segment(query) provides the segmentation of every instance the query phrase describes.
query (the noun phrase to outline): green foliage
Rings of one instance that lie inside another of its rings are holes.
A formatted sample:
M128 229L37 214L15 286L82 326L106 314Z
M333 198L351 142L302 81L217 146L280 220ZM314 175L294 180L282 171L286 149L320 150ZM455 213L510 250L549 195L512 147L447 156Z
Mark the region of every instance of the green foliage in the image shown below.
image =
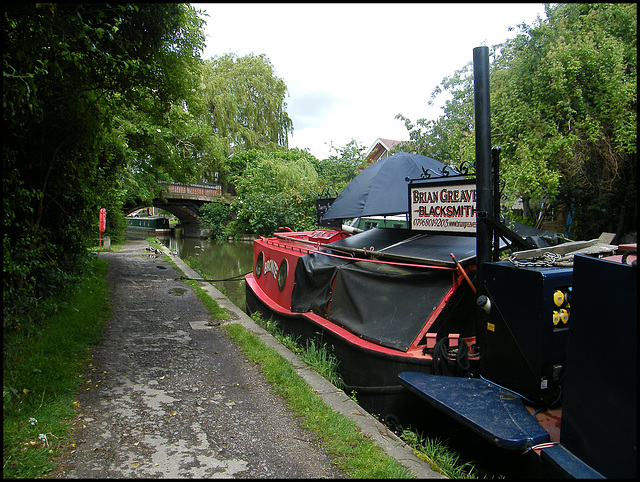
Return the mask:
M314 160L313 164L317 172L322 185L323 190L332 190L338 192L342 191L348 184L360 171L364 166L365 155L366 147L353 139L343 147L335 147L332 143L330 148L332 152L328 158L323 160Z
M189 89L203 43L200 21L188 4L121 5L59 3L55 4L9 4L4 7L3 68L3 210L3 311L5 328L20 326L20 318L37 317L28 310L36 309L39 301L66 287L66 282L78 276L86 263L87 249L97 236L98 211L102 206L108 210L108 225L112 230L123 224L117 213L125 200L127 184L132 179L124 168L129 165L141 172L163 175L174 169L178 161L166 152L168 139L158 136L136 136L136 130L153 131L154 126L171 124L180 136L173 144L183 146L189 134L182 132L183 115L169 106L188 99Z
M243 160L237 163L247 162L242 174L233 178L238 198L232 203L237 216L230 229L236 233L252 233L260 235L270 235L280 227L289 227L296 231L316 228L315 203L320 184L312 162L314 158L310 154L295 149L287 151L282 150L273 152L258 151L242 156Z
M418 457L430 464L431 467L451 479L462 479L479 478L479 474L470 462L462 462L458 453L448 449L445 443L436 438L427 438L417 433L410 430L403 430L400 436L402 440L412 447Z
M521 33L514 39L506 43L494 67L492 100L493 120L499 127L501 148L508 161L503 174L507 182L507 193L559 200L576 204L574 235L579 238L593 238L603 231L623 233L635 228L635 191L637 108L637 6L630 4L560 4L547 9L548 20L533 27L521 26Z
M505 191L510 204L517 198L530 198L555 204L562 203L573 205L575 222L571 236L580 239L591 239L603 231L626 233L637 230L636 183L637 101L637 4L555 4L546 6L546 20L538 19L533 26L521 24L517 37L492 48L491 83L492 143L501 146L501 176L506 180ZM415 124L400 115L410 133L410 146L419 153L454 163L474 160L473 99L472 71L469 64L441 83L432 93L432 99L446 92L450 97L445 104L443 115L433 122L421 119Z
M472 64L468 63L449 77L445 77L432 93L429 105L433 105L436 99L446 91L449 98L444 102L443 115L436 120L418 119L415 125L400 113L395 118L403 121L409 133L410 140L399 144L392 151L402 151L413 152L436 159L446 164L457 166L464 162L475 162L474 114Z
M264 150L268 146L288 147L288 133L293 130L293 124L286 111L285 98L287 91L284 81L275 76L274 69L266 55L250 55L239 57L233 54L227 54L206 61L202 68L199 86L201 100L208 115L208 123L218 143L216 155L223 161L232 153L259 148ZM222 182L227 182L223 177Z
M226 225L230 222L232 212L230 206L221 200L217 200L204 204L200 209L200 223L211 228L211 237L217 239L224 239L226 234Z
M106 280L107 263L93 256L88 266L81 283L76 290L66 293L64 297L50 302L47 310L48 322L46 330L16 330L4 333L3 374L3 477L8 478L40 478L55 467L56 459L60 454L60 450L69 439L70 423L74 416L74 401L78 387L82 382L81 373L88 361L88 348L100 341L105 320L110 316L109 295Z

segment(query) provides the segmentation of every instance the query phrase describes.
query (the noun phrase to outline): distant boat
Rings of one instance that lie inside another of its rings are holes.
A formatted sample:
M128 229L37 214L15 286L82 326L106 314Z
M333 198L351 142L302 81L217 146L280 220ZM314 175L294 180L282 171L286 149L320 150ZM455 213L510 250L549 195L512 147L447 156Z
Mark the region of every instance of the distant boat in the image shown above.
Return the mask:
M173 230L170 226L168 218L156 216L138 217L131 216L127 218L128 226L128 230L134 232L141 232L151 234L162 234L169 233Z

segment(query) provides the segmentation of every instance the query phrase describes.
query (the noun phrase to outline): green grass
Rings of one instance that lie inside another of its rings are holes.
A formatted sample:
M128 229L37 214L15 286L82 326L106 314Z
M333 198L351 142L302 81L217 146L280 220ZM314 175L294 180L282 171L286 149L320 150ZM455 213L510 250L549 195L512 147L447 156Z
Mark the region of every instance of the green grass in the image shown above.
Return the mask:
M461 463L459 455L455 452L450 450L442 443L437 439L427 438L411 430L404 430L399 437L413 448L415 455L430 464L433 469L443 474L452 479L476 479L481 477L471 463Z
M314 370L334 385L340 387L341 383L338 371L338 367L339 363L336 357L330 352L325 344L312 339L306 341L304 346L300 345L299 338L294 338L290 335L283 332L278 326L277 322L272 319L264 320L259 313L255 313L250 317L263 327L286 348L297 355Z
M61 308L49 318L39 332L34 332L25 337L20 333L13 334L3 341L4 350L3 371L3 478L34 478L43 476L56 467L56 457L70 438L71 422L75 416L74 402L77 390L82 381L81 374L90 361L90 347L100 342L105 321L110 317L110 302L106 279L107 263L97 258L92 260L93 269L83 280L82 284L65 300L60 300Z
M406 428L399 437L412 448L416 456L429 464L433 470L437 471L450 478L461 479L480 478L472 463L461 463L459 454L449 449L447 445L436 439L426 437ZM334 355L329 352L325 344L318 343L314 340L307 340L305 347L300 346L298 339L294 339L289 335L283 333L274 319L264 320L259 313L253 313L251 318L262 326L283 345L298 356L317 372L337 387L341 386L338 370L338 362ZM351 398L357 403L357 398L353 394Z
M71 443L71 424L76 414L74 404L84 369L90 366L90 348L101 340L105 320L110 318L110 295L104 275L108 264L96 257L93 261L93 271L83 279L82 285L65 300L58 300L62 309L48 319L47 326L39 332L23 338L19 332L4 340L3 389L3 478L33 478L44 477L57 467L57 459ZM356 424L327 406L296 373L288 362L239 325L229 325L224 329L243 349L251 361L259 364L268 381L287 399L296 414L333 459L336 465L351 478L410 478L411 474L361 433ZM337 363L325 345L310 341L302 348L290 337L276 333L281 342L333 383L337 385ZM201 289L198 282L184 281L192 286L215 320L228 319L228 312L222 308ZM437 471L440 464L442 473L455 477L465 477L463 473L446 470L447 462L455 459L455 454L438 455L437 451L427 456L415 453L432 463ZM426 444L414 436L414 448ZM158 242L154 238L149 238L150 245ZM173 263L167 255L162 257L167 261ZM112 245L112 250L122 247Z

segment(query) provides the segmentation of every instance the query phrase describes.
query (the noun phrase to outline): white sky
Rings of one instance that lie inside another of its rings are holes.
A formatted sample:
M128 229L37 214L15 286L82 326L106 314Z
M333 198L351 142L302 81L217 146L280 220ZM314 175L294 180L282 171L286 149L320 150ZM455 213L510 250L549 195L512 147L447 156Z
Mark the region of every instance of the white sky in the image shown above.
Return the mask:
M436 119L441 109L429 107L427 103L433 90L442 80L473 59L473 48L483 45L491 46L514 36L508 29L522 23L532 25L538 14L544 19L544 8L542 3L498 4L448 4L313 3L291 4L204 3L192 5L208 14L205 30L206 47L203 53L205 59L228 53L266 55L275 69L275 75L284 81L288 89L287 110L295 129L289 136L289 146L307 150L319 159L326 159L331 152L329 146L344 147L352 138L368 148L379 138L407 140L409 136L403 122L394 118L399 112L415 122L419 118Z

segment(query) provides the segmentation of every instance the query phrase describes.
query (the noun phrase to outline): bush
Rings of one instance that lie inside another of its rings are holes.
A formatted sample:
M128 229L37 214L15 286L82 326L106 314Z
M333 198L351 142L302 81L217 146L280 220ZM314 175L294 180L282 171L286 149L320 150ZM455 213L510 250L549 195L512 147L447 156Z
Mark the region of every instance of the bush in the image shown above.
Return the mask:
M231 220L231 207L222 200L215 200L205 204L200 208L200 217L201 223L211 229L211 237L217 239L223 239L227 236L227 232L226 228Z

